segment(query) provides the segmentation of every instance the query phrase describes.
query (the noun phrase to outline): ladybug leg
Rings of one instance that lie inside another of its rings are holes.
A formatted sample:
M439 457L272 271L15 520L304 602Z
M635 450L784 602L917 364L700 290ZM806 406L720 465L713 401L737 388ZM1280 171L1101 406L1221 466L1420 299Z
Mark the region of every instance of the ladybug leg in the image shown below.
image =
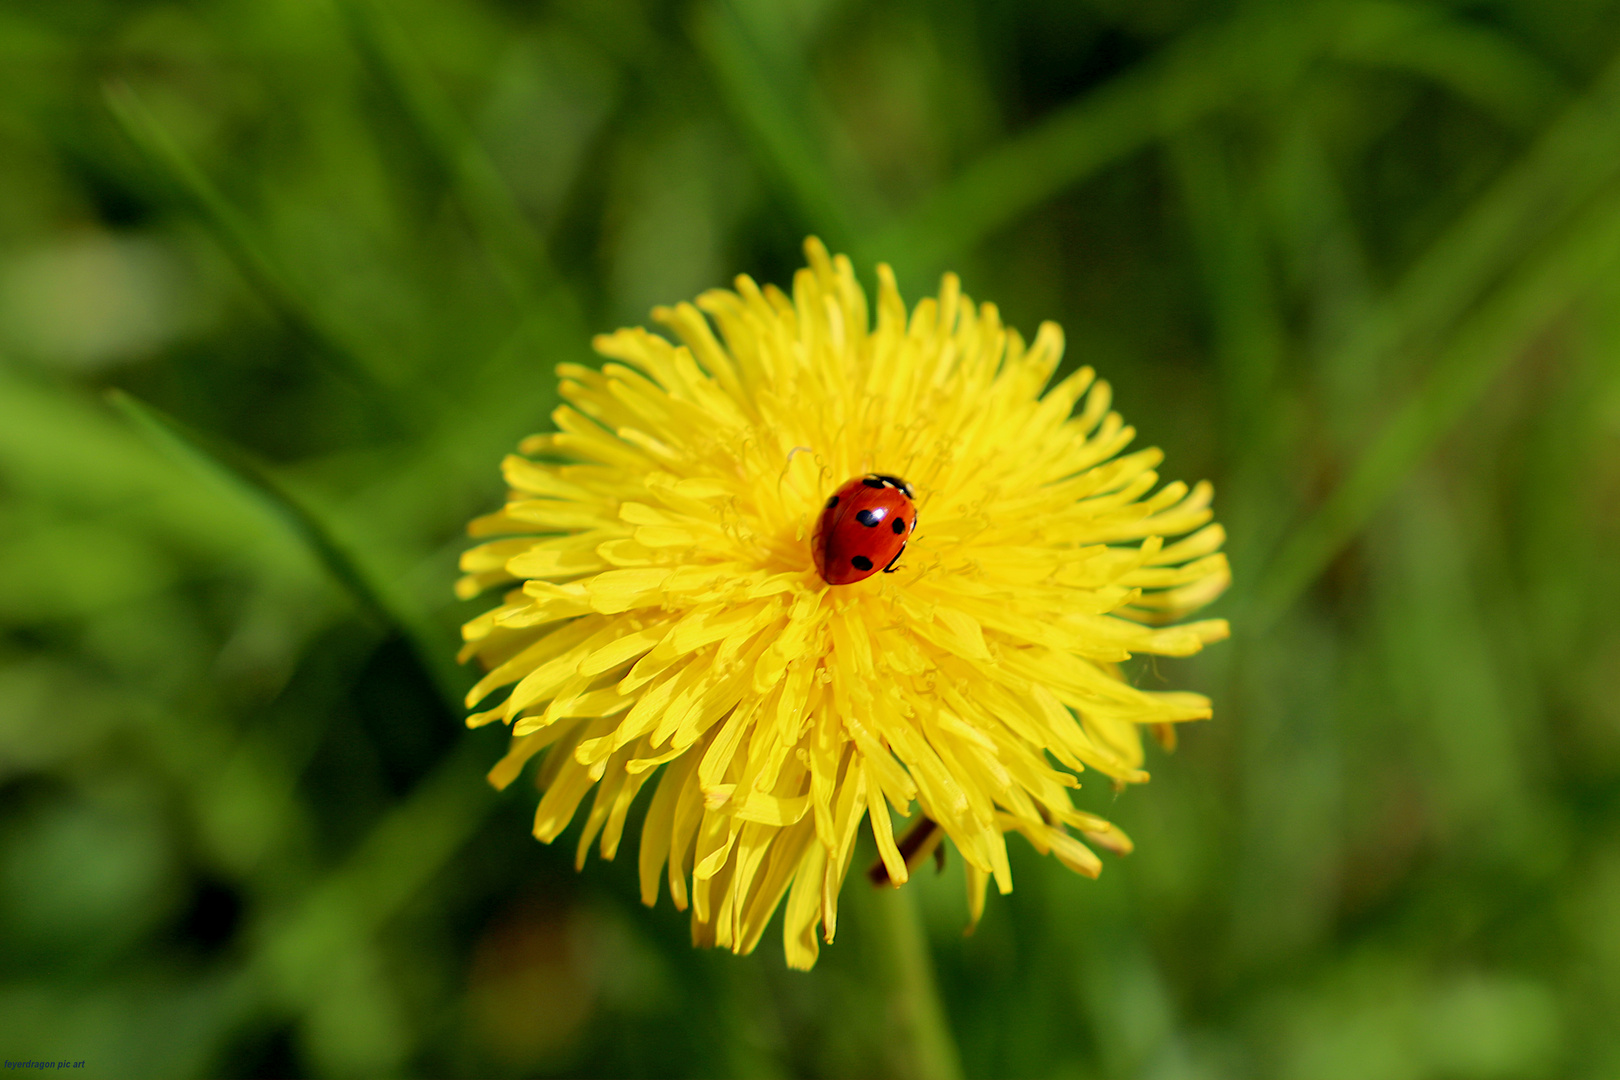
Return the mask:
M895 572L897 561L903 553L906 545L903 542L901 546L890 561L885 567L883 573L890 573Z

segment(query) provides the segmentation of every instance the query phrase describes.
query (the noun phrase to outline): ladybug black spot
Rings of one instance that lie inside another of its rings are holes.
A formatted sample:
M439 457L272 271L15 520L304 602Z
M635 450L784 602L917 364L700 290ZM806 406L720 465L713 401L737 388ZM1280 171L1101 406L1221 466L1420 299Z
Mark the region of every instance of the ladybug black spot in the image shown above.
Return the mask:
M859 554L851 558L852 565L858 570L865 571L871 570L873 566L872 560Z
M862 482L865 486L876 489L884 488L886 485L884 480L874 475L863 478Z
M883 518L884 512L880 510L864 509L857 512L856 519L862 525L868 527L875 527Z
M895 517L891 524L892 531L896 534L903 534L906 528L906 523L904 519L900 517Z
M839 496L833 494L826 503L826 508L830 509L836 506L839 502Z

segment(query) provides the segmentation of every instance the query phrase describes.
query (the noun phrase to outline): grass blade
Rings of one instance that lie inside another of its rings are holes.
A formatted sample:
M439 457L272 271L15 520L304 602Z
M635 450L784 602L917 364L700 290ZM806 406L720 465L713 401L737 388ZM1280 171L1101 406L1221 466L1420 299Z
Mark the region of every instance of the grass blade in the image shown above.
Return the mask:
M1506 36L1482 24L1433 12L1420 14L1402 5L1369 4L1364 7L1367 23L1361 33L1349 33L1330 42L1330 55L1340 60L1419 74L1482 108L1510 127L1528 129L1537 125L1551 107L1570 92L1560 74ZM1381 7L1387 18L1376 18Z
M1228 110L1259 91L1277 93L1291 84L1313 58L1325 53L1363 62L1411 69L1444 80L1466 96L1484 95L1488 103L1522 118L1551 95L1552 77L1532 60L1483 28L1456 29L1441 13L1407 4L1379 3L1268 6L1263 14L1245 12L1210 30L1185 36L1152 60L1060 110L1027 132L1013 137L948 182L879 238L873 249L910 260L909 272L928 272L1047 199L1160 138L1171 136L1204 118ZM1505 96L1523 94L1527 103L1502 104ZM1491 79L1510 79L1509 86L1496 85Z
M1571 106L1508 173L1495 183L1404 277L1394 294L1329 361L1330 365L1381 364L1393 353L1428 346L1495 282L1515 268L1534 246L1570 214L1620 175L1620 64L1618 60L1601 76L1591 91Z
M1620 258L1620 203L1612 198L1571 224L1562 236L1459 330L1422 386L1406 400L1328 500L1285 542L1256 594L1250 611L1234 621L1252 634L1263 634L1293 605L1408 474L1482 396L1503 370L1604 274L1613 273Z
M429 156L448 179L454 195L495 273L518 307L526 312L561 307L578 326L577 307L548 259L545 241L475 134L423 64L392 12L371 0L337 0L356 47L394 98Z
M369 1074L397 1071L415 1040L399 1023L398 989L382 975L380 931L445 868L446 864L472 839L497 801L482 776L489 757L488 747L477 736L468 736L403 798L376 822L340 864L299 892L290 905L266 917L255 934L249 967L258 986L276 1000L278 1007L301 1015L303 1035L326 1073ZM349 978L332 978L334 967Z
M804 107L790 102L731 5L722 1L699 7L690 32L734 115L738 117L770 175L774 175L801 218L801 228L817 234L836 251L860 250L861 220L847 198L846 188L817 146L820 142L805 124ZM871 200L861 200L862 208Z
M291 282L291 278L255 235L253 229L161 124L127 83L115 81L104 84L104 96L112 116L154 173L183 198L255 290L335 376L361 391L397 428L400 422L392 413L397 397L380 379L381 366L369 363L329 328Z
M1519 349L1607 264L1613 208L1606 200L1550 240L1544 238L1605 187L1620 180L1620 64L1617 60L1496 186L1407 273L1393 297L1364 322L1360 331L1323 363L1329 368L1384 367L1397 355L1442 354L1427 380L1400 409L1326 502L1286 540L1255 597L1250 626L1257 631L1280 616L1348 543L1404 475L1483 392ZM1440 344L1444 331L1506 275L1495 299ZM1540 241L1541 255L1526 262Z
M350 597L360 612L380 629L397 632L410 643L417 659L434 680L451 711L459 714L464 679L449 658L449 650L430 629L426 619L406 609L385 592L314 511L267 468L244 451L194 429L117 389L108 392L108 399L132 424L181 458L227 478L274 511Z

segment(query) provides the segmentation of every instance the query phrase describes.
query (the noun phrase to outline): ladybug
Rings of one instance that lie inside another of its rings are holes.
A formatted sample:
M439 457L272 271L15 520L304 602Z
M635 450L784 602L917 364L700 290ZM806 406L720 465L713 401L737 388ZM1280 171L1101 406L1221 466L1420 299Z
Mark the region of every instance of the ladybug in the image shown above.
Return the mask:
M892 572L917 521L913 490L907 482L895 476L875 473L847 481L829 498L817 522L812 541L812 553L818 573L830 585L850 584L864 579L879 571Z

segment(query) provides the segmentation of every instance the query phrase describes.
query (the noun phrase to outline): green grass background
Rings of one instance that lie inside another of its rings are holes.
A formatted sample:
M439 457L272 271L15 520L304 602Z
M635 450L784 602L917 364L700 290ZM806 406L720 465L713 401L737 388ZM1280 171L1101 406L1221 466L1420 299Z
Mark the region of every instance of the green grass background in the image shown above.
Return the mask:
M1216 607L1237 635L1194 660L1138 665L1136 679L1212 693L1217 716L1149 760L1154 782L1119 795L1094 781L1080 798L1121 822L1140 847L1091 883L1013 843L1015 887L967 938L959 864L915 881L944 1009L969 1077L1527 1078L1620 1076L1620 82L1620 7L1609 0L1418 2L660 0L8 0L0 6L0 1054L86 1063L79 1076L916 1076L882 977L873 894L852 879L838 939L810 975L785 971L775 929L751 959L691 950L684 915L636 902L633 856L573 873L571 832L553 850L528 838L533 789L494 794L481 781L504 736L460 728L454 628L479 608L449 595L464 520L499 503L498 457L549 421L556 362L589 360L588 338L744 272L785 285L809 232L853 256L865 281L887 259L914 301L949 268L1026 332L1050 317L1067 329L1070 364L1094 364L1171 477L1214 479L1236 581Z

